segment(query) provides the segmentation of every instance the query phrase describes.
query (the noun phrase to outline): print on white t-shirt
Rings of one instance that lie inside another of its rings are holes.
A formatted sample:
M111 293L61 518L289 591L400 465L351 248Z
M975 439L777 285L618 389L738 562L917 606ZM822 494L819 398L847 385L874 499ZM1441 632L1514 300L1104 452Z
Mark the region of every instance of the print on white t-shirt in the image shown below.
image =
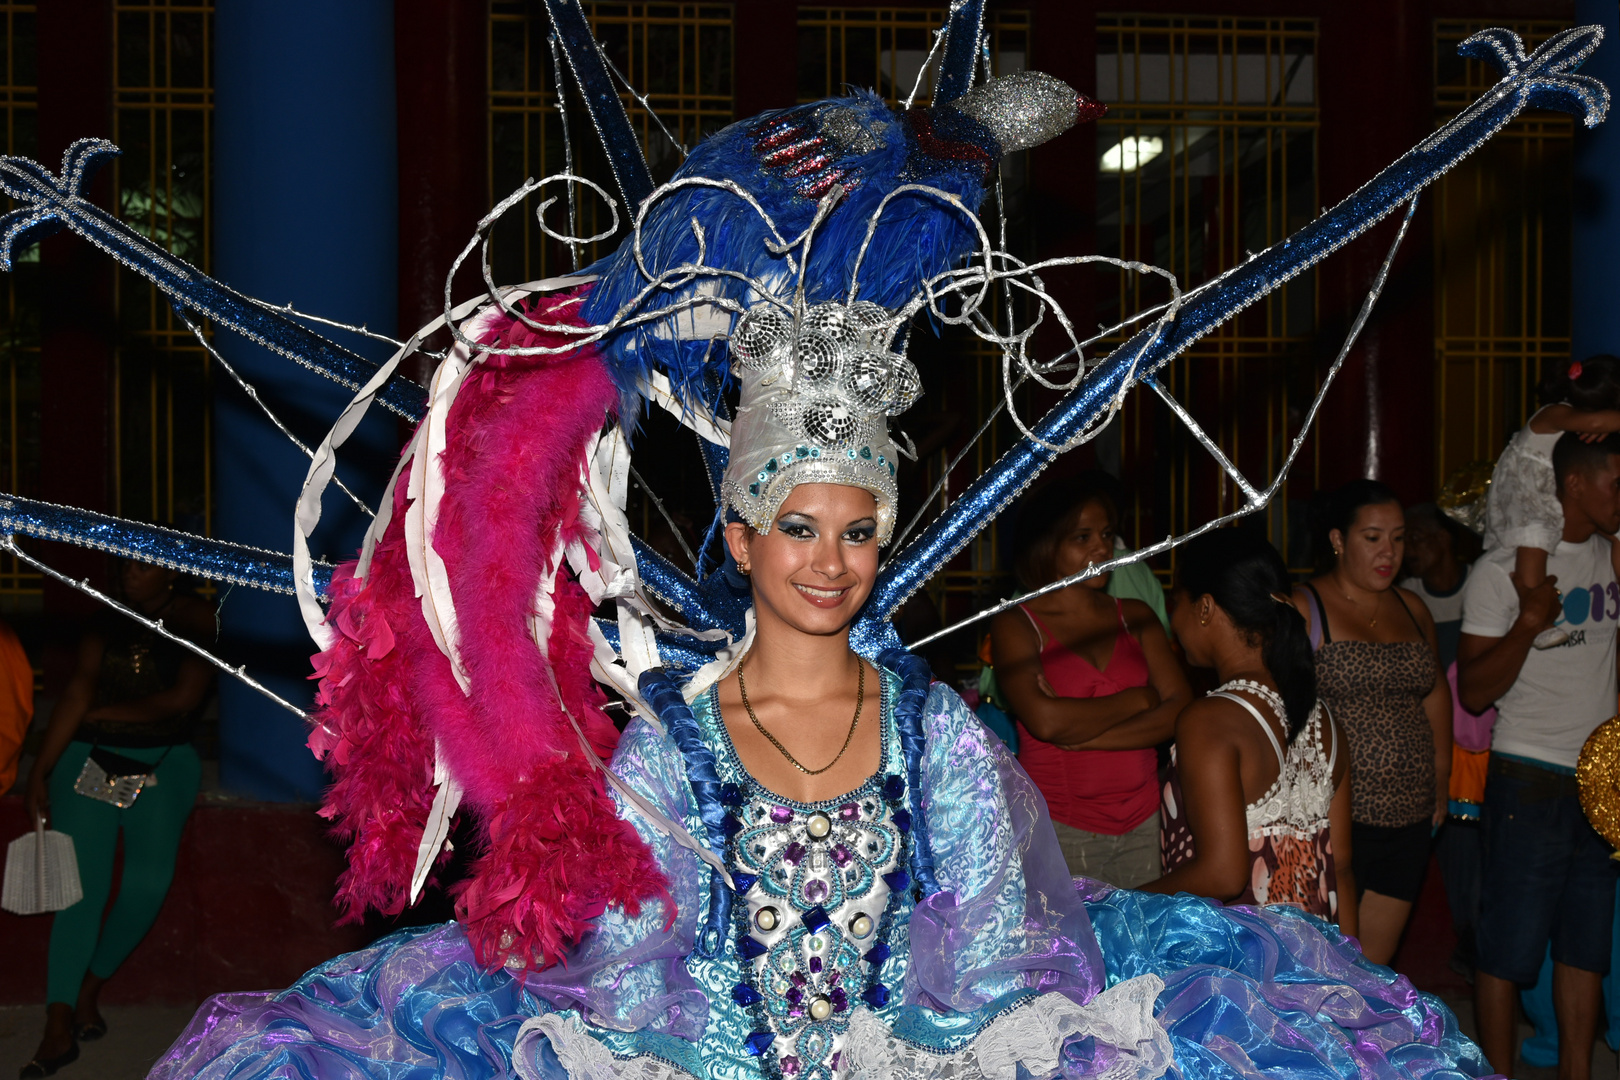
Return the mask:
M1571 634L1566 644L1546 650L1530 650L1516 682L1499 701L1491 749L1573 768L1582 746L1593 729L1616 714L1616 631L1620 624L1620 586L1613 571L1610 543L1598 535L1580 544L1562 543L1549 557L1547 572L1557 577L1564 604L1556 623ZM1507 635L1519 613L1518 597L1509 576L1515 563L1513 549L1493 549L1478 560L1464 588L1462 634L1497 638Z

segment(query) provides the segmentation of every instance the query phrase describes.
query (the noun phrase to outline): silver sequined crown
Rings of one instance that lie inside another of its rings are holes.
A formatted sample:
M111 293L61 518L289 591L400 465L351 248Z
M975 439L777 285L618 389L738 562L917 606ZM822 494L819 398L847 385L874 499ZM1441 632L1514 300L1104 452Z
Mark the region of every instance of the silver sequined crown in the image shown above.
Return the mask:
M922 393L919 375L910 361L890 348L897 328L894 316L880 305L859 301L849 305L826 303L806 310L796 329L792 316L775 305L757 305L741 317L731 338L731 351L740 368L741 404L733 424L729 464L722 484L722 497L743 519L760 531L768 530L788 493L800 483L837 483L871 490L877 501L879 542L886 542L892 534L897 500L897 449L887 430L887 417L908 409Z

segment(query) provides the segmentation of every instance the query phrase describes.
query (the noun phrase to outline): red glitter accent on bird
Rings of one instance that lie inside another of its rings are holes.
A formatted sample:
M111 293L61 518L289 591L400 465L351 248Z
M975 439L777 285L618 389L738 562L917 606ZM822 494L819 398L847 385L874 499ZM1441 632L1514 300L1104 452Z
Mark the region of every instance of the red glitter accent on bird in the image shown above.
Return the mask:
M1076 122L1081 123L1090 122L1101 118L1107 111L1107 106L1103 103L1089 97L1084 94L1076 94L1076 100L1077 109Z
M828 167L834 159L831 155L823 153L817 153L799 161L786 170L784 175L788 177L799 177Z
M946 139L935 134L932 118L925 109L920 107L909 110L905 115L913 130L919 148L928 155L941 160L979 163L988 175L995 163L991 155L981 147L967 141Z
M763 125L756 130L755 153L765 154L807 134L807 129L796 123L785 123L771 131L771 125Z
M836 168L821 175L811 182L803 185L799 189L801 196L812 199L818 199L846 176L845 170ZM846 190L854 188L859 180L852 179L846 183Z
M763 164L768 167L777 167L789 164L804 154L817 150L825 145L825 141L821 136L817 135L780 148L764 155Z

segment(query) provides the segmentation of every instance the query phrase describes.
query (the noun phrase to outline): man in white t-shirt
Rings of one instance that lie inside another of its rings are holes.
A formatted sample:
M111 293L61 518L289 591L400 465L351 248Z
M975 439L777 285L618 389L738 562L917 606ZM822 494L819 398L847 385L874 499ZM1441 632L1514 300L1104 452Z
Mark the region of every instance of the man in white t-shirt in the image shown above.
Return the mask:
M1513 549L1490 550L1476 563L1465 588L1458 659L1459 697L1471 711L1498 706L1482 820L1484 890L1478 929L1475 999L1479 1042L1496 1072L1514 1075L1516 987L1534 984L1551 942L1562 1080L1587 1080L1601 1006L1601 981L1609 966L1616 872L1607 846L1581 812L1574 772L1578 756L1587 735L1616 713L1616 629L1620 622L1620 548L1605 535L1620 531L1620 436L1589 443L1567 433L1554 448L1553 462L1564 519L1562 542L1549 556L1547 582L1528 591L1515 580ZM1540 651L1531 648L1536 635L1554 624L1571 634L1565 645Z

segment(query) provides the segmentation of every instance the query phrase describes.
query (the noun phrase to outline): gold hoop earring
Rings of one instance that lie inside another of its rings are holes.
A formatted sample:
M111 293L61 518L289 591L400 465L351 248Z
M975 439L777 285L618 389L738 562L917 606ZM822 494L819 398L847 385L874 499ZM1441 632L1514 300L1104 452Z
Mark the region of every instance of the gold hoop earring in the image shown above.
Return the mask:
M738 573L747 578L750 574L750 568L747 566L742 564L738 564Z

